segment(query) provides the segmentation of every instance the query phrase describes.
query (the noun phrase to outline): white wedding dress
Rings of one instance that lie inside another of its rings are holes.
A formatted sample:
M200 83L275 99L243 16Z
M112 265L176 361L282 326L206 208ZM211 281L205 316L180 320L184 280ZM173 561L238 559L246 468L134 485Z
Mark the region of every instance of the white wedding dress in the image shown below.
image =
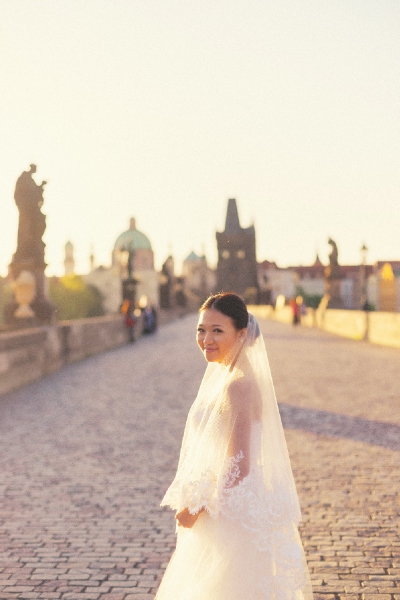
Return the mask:
M236 349L224 364L209 364L197 397L188 415L177 474L161 503L177 510L187 507L193 515L204 509L191 529L177 527L177 544L156 596L156 600L310 600L312 595L308 571L297 527L300 511L264 346L257 324L252 316L244 346Z

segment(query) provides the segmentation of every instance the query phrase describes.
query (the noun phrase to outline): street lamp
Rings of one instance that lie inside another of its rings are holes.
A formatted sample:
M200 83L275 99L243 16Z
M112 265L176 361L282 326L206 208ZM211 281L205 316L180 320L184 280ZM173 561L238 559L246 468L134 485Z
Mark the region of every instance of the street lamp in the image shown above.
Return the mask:
M127 275L128 279L132 278L133 266L134 250L129 246L124 245L120 248L119 253L119 261L121 269L122 275L123 277Z
M136 299L136 287L139 282L138 278L134 277L134 257L135 251L130 244L125 244L118 250L118 257L121 271L122 281L122 301L128 300L132 311L134 310Z
M368 248L364 242L360 250L361 254L361 310L368 310L368 289L367 282L368 284L367 277L367 258Z

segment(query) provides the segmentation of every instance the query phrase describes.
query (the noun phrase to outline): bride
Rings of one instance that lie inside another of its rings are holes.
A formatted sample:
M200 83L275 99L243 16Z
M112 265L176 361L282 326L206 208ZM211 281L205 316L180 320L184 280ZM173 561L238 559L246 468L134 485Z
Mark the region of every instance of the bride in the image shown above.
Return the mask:
M237 294L221 293L209 297L200 309L197 333L197 342L208 363L198 394L189 412L183 439L177 473L162 502L177 511L177 545L154 600L312 600L312 595L307 566L297 528L301 517L300 508L274 391L265 346L257 323Z

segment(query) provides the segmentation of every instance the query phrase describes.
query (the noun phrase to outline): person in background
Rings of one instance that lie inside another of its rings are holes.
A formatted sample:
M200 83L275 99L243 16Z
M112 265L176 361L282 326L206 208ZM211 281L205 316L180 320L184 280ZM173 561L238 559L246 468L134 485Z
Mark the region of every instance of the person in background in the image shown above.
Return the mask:
M303 300L301 296L297 296L296 298L291 298L290 302L290 306L292 311L292 324L295 326L301 323L302 308L301 307Z
M134 343L134 332L136 321L134 315L134 308L129 299L125 299L121 307L121 312L124 317L124 322L127 329L130 343Z
M143 310L143 334L149 334L154 333L157 327L157 316L155 308L152 306L147 304Z

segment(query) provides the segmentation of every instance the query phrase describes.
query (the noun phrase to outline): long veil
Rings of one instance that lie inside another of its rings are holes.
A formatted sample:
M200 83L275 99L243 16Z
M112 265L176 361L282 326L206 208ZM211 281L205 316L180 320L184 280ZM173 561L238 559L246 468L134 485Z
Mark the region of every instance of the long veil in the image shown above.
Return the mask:
M161 503L177 510L187 507L193 515L203 508L213 517L222 517L240 524L260 551L268 553L275 563L276 597L296 598L297 591L308 584L308 572L296 526L301 518L300 507L273 385L266 349L257 321L250 314L245 340L237 343L222 363L209 363L207 367L196 398L188 415L176 475Z

